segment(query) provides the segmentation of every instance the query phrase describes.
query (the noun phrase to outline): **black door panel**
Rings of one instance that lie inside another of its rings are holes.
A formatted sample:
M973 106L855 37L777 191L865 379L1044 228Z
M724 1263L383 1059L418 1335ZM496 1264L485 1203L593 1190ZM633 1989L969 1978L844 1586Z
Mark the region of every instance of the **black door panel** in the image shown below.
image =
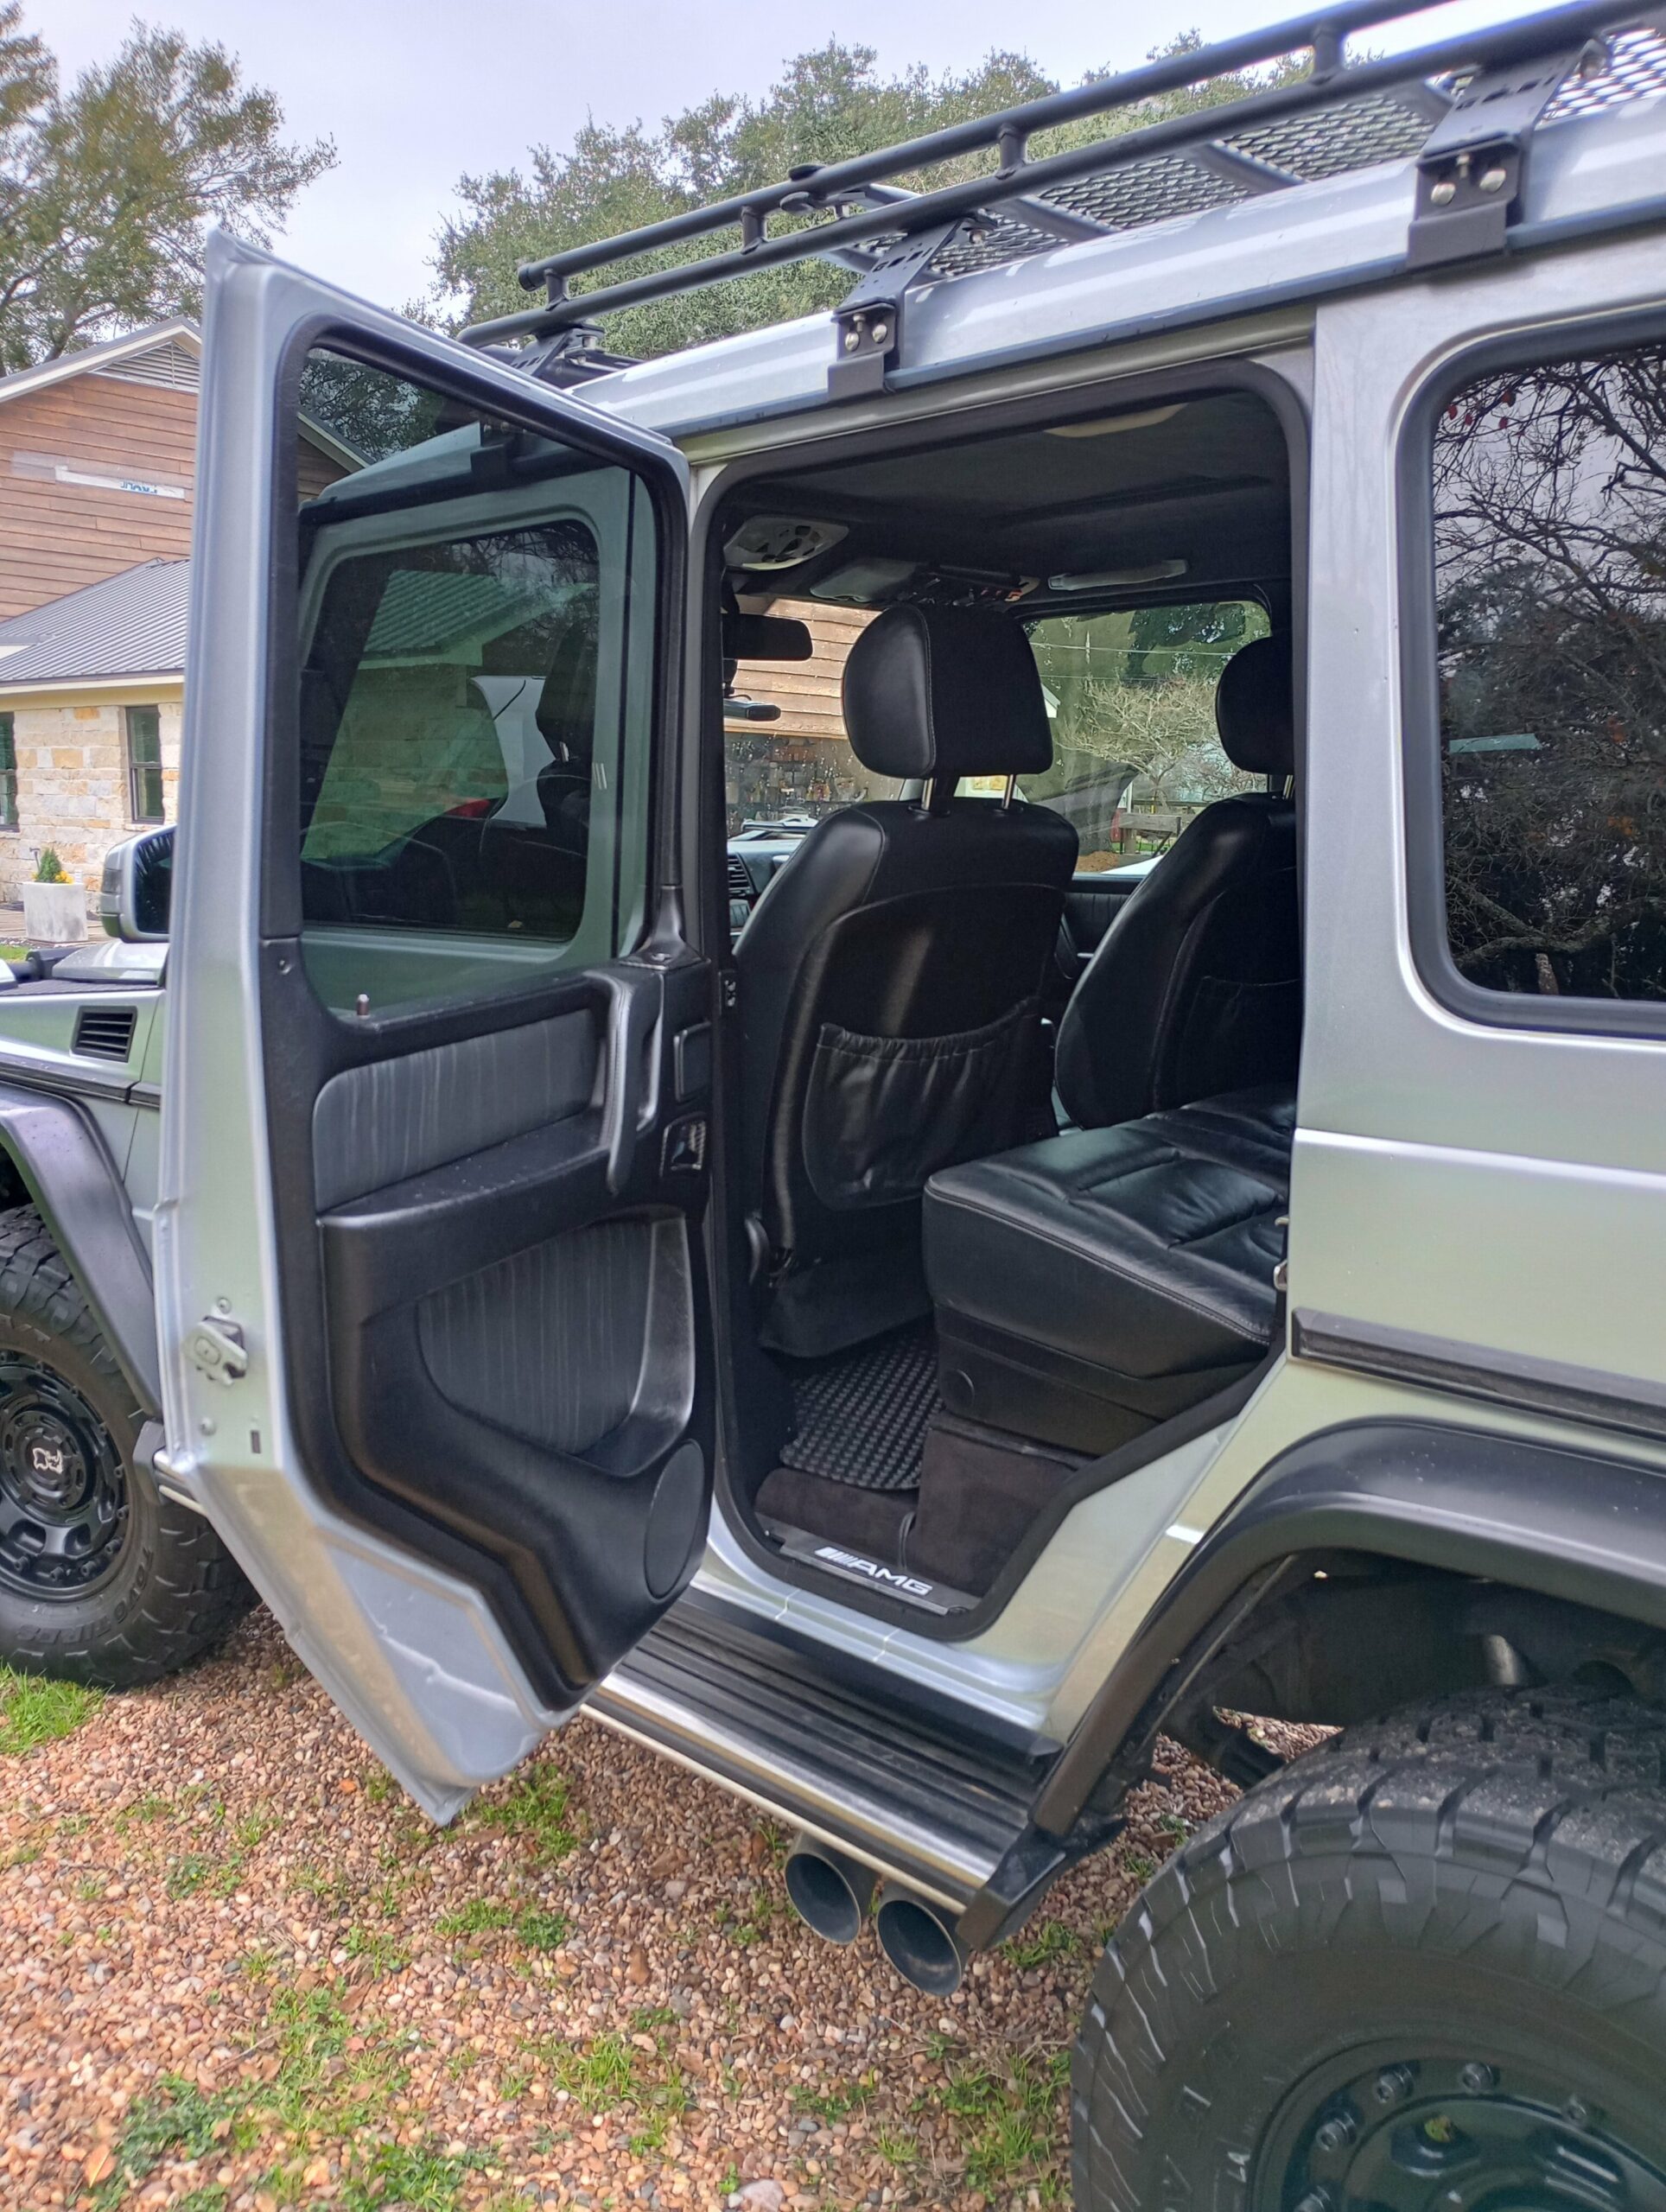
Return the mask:
M413 1172L323 1208L318 1217L334 1425L356 1473L498 1559L540 1626L564 1694L581 1696L646 1629L692 1564L705 1522L711 1455L709 1404L700 1378L709 1333L696 1247L705 1179L664 1161L685 1154L663 1124L704 1116L706 1092L676 1096L676 1039L708 1012L709 969L693 960L671 972L627 962L574 978L563 1005L535 1022L346 1070L322 1088L314 1124L322 1197L352 1190L375 1166L414 1166ZM490 1142L498 1129L527 1118L541 1101L550 1117Z

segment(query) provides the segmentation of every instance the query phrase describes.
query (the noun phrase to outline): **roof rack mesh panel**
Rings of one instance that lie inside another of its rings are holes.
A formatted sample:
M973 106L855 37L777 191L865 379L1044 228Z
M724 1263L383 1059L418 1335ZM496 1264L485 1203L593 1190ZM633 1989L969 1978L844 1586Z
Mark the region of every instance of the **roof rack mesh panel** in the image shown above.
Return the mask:
M1332 107L1295 114L1224 139L1222 143L1308 182L1385 162L1405 159L1419 152L1433 128L1428 111L1390 92L1371 93Z
M1239 186L1211 173L1181 154L1160 155L1057 188L1044 196L1111 228L1131 228L1231 202L1246 196Z
M970 235L959 233L940 248L931 264L932 273L941 276L959 276L1027 257L1059 244L1059 239L1020 221L1002 218Z
M1608 35L1609 64L1591 77L1569 79L1548 107L1542 122L1547 124L1573 118L1596 114L1637 99L1656 97L1666 92L1666 35L1653 27L1644 26Z

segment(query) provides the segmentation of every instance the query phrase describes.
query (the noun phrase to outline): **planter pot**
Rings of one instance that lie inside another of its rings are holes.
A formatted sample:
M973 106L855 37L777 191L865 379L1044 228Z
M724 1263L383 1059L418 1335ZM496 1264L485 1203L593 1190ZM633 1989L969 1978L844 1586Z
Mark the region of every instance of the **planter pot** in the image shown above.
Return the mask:
M22 887L24 933L29 939L55 944L84 942L87 935L86 895L79 884L28 882Z

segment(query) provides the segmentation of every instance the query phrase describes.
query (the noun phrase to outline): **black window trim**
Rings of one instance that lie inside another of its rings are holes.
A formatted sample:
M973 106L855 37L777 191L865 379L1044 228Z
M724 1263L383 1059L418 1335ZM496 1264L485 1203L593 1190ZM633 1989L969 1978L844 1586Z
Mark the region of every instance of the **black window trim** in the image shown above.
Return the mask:
M1666 1001L1506 993L1479 986L1463 976L1452 956L1447 931L1434 552L1434 435L1440 412L1464 386L1494 371L1527 371L1574 356L1666 342L1666 315L1653 306L1646 310L1520 327L1465 349L1443 362L1419 391L1406 416L1397 451L1396 514L1400 590L1400 741L1404 790L1408 921L1413 963L1421 983L1447 1012L1485 1028L1601 1037L1666 1039Z

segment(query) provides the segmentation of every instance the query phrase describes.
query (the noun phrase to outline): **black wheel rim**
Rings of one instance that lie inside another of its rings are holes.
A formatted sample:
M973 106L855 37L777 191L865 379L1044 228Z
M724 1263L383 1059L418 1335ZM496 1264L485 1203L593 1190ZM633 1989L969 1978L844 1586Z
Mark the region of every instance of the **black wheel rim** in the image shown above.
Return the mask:
M1253 2212L1666 2212L1666 2152L1657 2120L1590 2100L1569 2088L1569 2069L1501 2054L1385 2050L1364 2063L1358 2050L1313 2069L1287 2097L1256 2160Z
M124 1549L128 1522L128 1491L122 1456L99 1415L68 1382L46 1366L15 1357L0 1359L0 1586L35 1600L80 1598L113 1572Z

